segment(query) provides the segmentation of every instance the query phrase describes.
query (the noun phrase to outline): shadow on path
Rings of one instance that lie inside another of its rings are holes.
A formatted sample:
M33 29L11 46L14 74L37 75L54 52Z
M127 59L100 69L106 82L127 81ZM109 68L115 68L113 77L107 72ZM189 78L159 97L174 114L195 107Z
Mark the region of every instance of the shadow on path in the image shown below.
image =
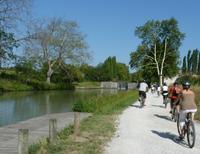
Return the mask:
M141 106L139 105L133 104L129 105L132 107L141 108Z
M162 105L150 105L156 107L165 108L164 104Z
M172 121L170 117L162 115L155 114L153 115L159 118L164 119L170 121Z
M151 130L152 133L157 135L165 139L168 139L174 142L175 143L176 143L184 147L185 147L189 148L186 142L184 141L186 140L180 140L178 136L169 132L160 132L155 130Z

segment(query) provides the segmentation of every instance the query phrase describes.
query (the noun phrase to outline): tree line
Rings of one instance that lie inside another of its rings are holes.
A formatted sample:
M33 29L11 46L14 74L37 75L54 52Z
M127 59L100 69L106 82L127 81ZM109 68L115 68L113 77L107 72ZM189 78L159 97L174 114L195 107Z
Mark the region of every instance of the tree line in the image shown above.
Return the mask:
M76 22L56 17L44 19L39 19L31 18L31 10L32 0L22 0L18 1L14 0L2 0L0 7L0 78L19 79L17 80L30 82L35 81L50 83L71 83L75 81L108 81L129 80L129 73L128 66L122 63L117 62L115 57L108 57L104 62L99 64L96 66L91 66L87 64L92 58L89 46L85 40L85 35L80 31L79 26ZM18 28L23 25L22 33ZM20 54L16 53L20 52Z
M182 69L182 73L185 74L194 74L198 75L196 74L200 75L200 51L197 49L193 50L189 50L187 54L188 55L183 57Z

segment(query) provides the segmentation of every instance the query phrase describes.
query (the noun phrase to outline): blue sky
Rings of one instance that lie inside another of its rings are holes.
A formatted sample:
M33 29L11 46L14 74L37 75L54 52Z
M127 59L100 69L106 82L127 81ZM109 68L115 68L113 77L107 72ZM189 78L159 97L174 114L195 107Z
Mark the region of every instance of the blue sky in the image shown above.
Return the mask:
M186 34L186 36L180 49L180 54L182 58L185 55L189 49L200 49L200 8L200 0L35 0L33 7L33 17L62 17L68 20L76 21L80 27L81 32L86 35L86 40L89 45L90 52L92 50L93 60L89 63L92 65L97 65L98 63L102 62L109 56L116 56L118 61L128 64L130 59L129 54L136 49L140 41L134 34L135 27L143 25L147 21L152 19L157 20L167 19L173 17L177 19L179 23L180 30Z

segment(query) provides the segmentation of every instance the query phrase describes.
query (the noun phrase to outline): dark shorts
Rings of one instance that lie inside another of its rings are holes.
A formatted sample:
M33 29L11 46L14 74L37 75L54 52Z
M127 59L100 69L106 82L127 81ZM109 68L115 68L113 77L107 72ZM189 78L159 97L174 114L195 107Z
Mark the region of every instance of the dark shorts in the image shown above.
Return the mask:
M142 91L139 91L139 97L142 95L145 99L146 97L146 92Z
M179 105L179 101L176 100L178 99L171 99L170 104L172 109L173 106L175 106Z

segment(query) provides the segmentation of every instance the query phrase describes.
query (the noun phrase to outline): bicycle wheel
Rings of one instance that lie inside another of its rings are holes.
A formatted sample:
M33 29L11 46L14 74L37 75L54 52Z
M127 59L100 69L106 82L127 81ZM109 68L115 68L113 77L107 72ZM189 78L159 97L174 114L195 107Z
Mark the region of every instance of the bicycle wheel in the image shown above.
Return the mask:
M181 129L179 119L179 113L177 116L177 128L179 136L181 135Z
M165 108L167 108L167 102L168 104L167 99L167 98L164 99Z
M193 121L189 120L188 124L187 125L187 137L188 143L190 148L193 148L195 143L196 138L195 129Z

